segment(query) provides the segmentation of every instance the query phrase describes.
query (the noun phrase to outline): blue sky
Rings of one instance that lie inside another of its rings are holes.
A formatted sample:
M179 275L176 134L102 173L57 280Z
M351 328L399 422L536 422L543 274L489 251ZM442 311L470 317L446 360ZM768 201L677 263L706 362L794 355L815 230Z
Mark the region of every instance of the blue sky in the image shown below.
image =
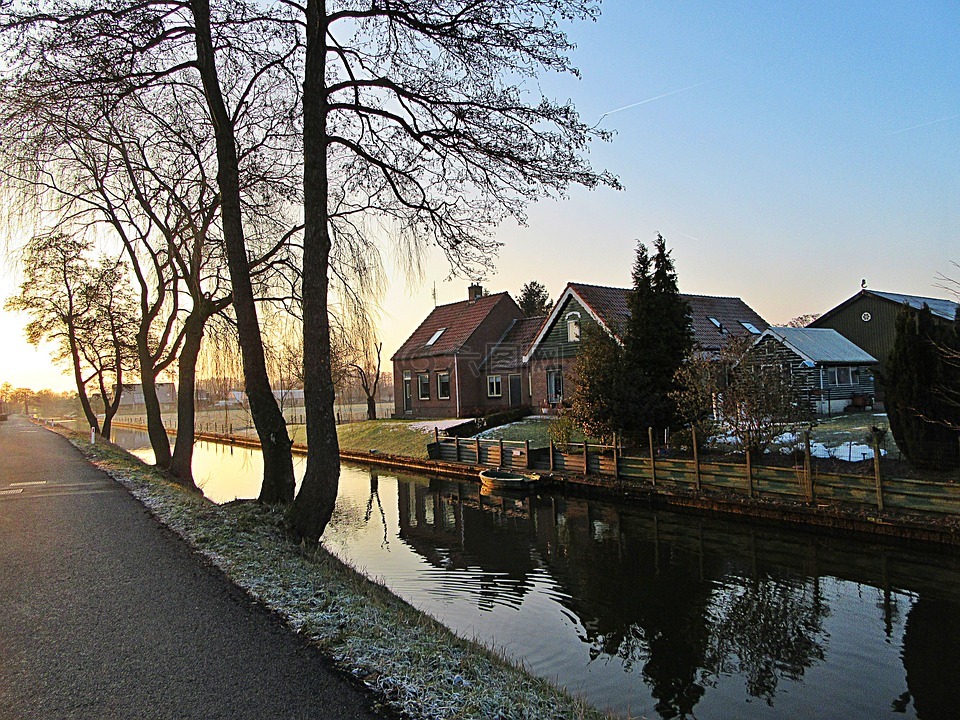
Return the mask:
M855 2L635 2L608 0L597 23L575 24L569 29L582 79L542 77L541 86L549 97L573 100L587 122L606 116L601 125L617 133L610 144L593 144L591 160L619 176L626 190L572 191L568 199L531 206L527 228L505 223L496 236L504 243L496 274L484 280L488 290L517 292L524 281L539 280L557 297L568 281L627 286L636 239L649 242L661 231L672 248L682 292L740 296L771 323L782 323L801 313L825 311L856 292L863 277L873 289L947 297L937 286L937 273L960 276L960 210L960 3ZM445 281L448 271L439 253L432 253L421 284L410 284L396 272L384 303L383 337L388 357L431 309L434 281L440 303L466 299L466 280ZM16 377L11 352L0 363L0 376Z
M497 235L504 244L497 274L486 280L490 291L517 290L528 279L543 281L555 298L568 280L626 286L636 240L650 241L661 231L673 250L682 292L740 296L770 322L782 323L801 313L825 311L856 292L863 277L873 289L943 297L937 274L960 275L950 262L960 260L960 3L746 2L607 2L598 22L571 26L570 37L579 45L573 57L583 79L544 78L541 85L549 96L573 99L586 121L602 121L616 136L610 144L595 144L590 155L595 165L618 174L626 190L573 191L568 200L534 205L526 228L505 225ZM393 287L388 305L395 322L385 345L393 349L431 308L430 288L436 279L440 303L458 300L466 295L463 281L444 282L446 268L434 261L422 287Z

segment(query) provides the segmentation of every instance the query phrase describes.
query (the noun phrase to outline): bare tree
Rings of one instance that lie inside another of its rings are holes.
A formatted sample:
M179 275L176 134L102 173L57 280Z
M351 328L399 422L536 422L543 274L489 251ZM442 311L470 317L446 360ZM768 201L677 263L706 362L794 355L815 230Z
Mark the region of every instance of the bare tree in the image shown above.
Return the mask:
M58 349L55 359L68 365L73 375L85 417L90 426L105 434L109 433L111 420L118 409L125 371L130 369L133 361L134 308L130 295L125 289L123 264L103 258L97 261L90 258L91 243L59 234L34 237L23 251L24 274L28 278L21 285L19 294L9 299L6 305L8 309L28 313L32 318L26 329L28 341L34 344L47 340L54 342ZM88 387L92 380L103 403L104 421L101 425L92 407Z

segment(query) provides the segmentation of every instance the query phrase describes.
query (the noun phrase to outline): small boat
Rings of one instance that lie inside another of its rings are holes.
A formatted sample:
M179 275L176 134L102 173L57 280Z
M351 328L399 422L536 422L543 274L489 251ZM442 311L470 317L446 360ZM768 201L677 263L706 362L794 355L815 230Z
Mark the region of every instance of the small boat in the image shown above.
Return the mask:
M522 473L498 469L490 469L479 472L480 479L483 486L491 489L512 490L527 489L540 480L539 475L531 473Z

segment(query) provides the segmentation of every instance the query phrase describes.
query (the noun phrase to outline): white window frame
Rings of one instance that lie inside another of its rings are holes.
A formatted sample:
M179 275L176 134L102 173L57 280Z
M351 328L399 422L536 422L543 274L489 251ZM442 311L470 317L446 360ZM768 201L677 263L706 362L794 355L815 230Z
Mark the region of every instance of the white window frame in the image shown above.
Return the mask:
M425 373L417 373L418 385L418 399L422 401L426 400L430 400L430 393L429 372ZM424 394L424 390L426 390L426 394Z
M487 375L487 397L492 398L498 398L502 397L502 375L499 374Z
M827 379L828 385L832 387L847 386L855 384L854 379L855 372L854 368L847 366L836 366L827 368ZM841 376L841 371L845 371L847 377L845 382Z
M579 312L571 312L566 315L567 339L568 342L580 342L581 338L581 317Z
M434 345L444 332L445 332L446 328L442 328L437 330L425 344L425 348Z
M441 400L446 400L450 399L450 372L436 372L437 382L437 397ZM446 394L443 393L443 384L445 378L447 389Z
M558 404L562 402L563 394L563 373L561 369L551 369L546 371L547 387L547 402L553 404ZM559 378L559 382L555 381L551 382L552 378ZM559 384L559 393L555 392Z

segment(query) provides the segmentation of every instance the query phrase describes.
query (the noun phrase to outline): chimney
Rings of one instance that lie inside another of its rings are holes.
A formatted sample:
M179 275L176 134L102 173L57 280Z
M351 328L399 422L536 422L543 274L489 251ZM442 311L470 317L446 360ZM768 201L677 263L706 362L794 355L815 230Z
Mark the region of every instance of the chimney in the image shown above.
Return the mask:
M468 301L472 303L482 297L484 293L483 288L479 283L475 282L468 287Z

